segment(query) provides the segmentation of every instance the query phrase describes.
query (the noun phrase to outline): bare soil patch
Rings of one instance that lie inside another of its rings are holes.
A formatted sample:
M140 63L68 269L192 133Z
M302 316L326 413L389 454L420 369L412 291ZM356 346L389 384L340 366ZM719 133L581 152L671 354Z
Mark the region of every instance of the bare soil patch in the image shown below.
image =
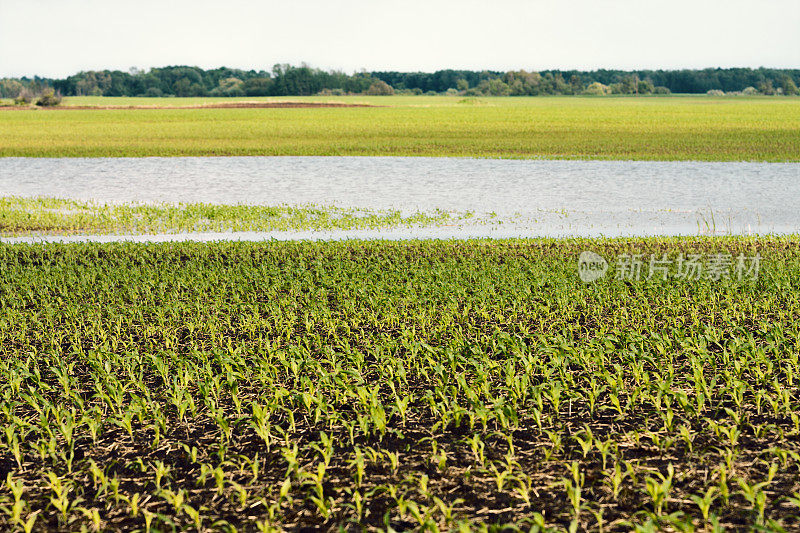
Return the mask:
M359 103L325 102L229 102L176 106L138 105L113 105L91 106L74 106L66 105L62 106L35 108L47 110L111 110L144 109L163 110L186 109L261 109L284 108L343 108L366 107L383 107L369 104ZM0 106L0 110L28 110L34 108L25 106Z

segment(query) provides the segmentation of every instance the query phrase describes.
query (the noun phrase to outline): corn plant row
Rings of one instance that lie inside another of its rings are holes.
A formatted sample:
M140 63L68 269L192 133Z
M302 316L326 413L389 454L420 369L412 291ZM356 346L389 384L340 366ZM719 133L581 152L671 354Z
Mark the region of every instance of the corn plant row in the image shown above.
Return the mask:
M272 531L308 528L362 530L656 531L789 530L800 528L800 321L798 240L773 238L412 242L2 245L0 288L0 529L24 531L130 530L145 531ZM605 279L583 284L576 263L585 248L603 254L760 254L762 265L757 279Z

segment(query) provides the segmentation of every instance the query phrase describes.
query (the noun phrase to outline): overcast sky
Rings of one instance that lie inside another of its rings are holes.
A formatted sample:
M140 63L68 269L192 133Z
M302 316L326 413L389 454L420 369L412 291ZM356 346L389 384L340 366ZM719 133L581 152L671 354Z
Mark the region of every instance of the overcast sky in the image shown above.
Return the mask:
M800 68L800 0L560 0L403 0L283 0L279 2L248 0L0 0L0 76L40 75L59 78L82 70L143 68L182 64L208 68L222 66L271 70L273 63L306 63L323 69L425 71L447 68L506 70L510 69L689 68L746 66Z

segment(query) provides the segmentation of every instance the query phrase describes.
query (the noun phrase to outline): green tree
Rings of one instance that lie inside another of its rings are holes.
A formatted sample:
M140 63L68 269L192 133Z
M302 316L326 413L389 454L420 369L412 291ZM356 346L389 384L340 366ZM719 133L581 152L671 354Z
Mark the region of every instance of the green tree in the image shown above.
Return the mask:
M19 92L19 93L15 99L15 104L20 105L28 105L33 101L34 95L32 90L26 87Z
M775 92L772 80L768 79L768 80L763 81L758 84L758 90L761 94L768 95L773 95Z
M589 84L583 92L583 94L590 95L596 95L598 96L612 93L610 87L599 82L594 82Z
M375 80L365 92L365 94L370 95L393 95L394 91L392 87L384 81L380 80Z
M490 80L484 80L479 83L476 89L478 93L489 96L508 96L511 91L510 87L506 83L499 79L492 79Z
M569 83L572 90L572 94L580 94L583 90L584 86L580 75L574 74L570 77Z
M60 104L62 100L62 95L51 88L43 91L37 100L35 104L42 107L49 107L56 106Z
M0 81L0 98L17 98L24 88L24 85L18 81L13 79L4 79Z
M639 79L637 75L633 74L633 75L624 76L620 82L621 86L621 94L635 94L638 88Z
M270 96L273 82L270 78L264 77L258 77L246 80L243 85L243 90L247 96Z
M650 80L640 80L637 84L637 94L652 94L655 88L653 84Z
M241 79L234 77L228 77L230 78L221 79L218 86L209 93L213 96L223 96L227 97L240 96L245 96L244 83Z
M189 96L190 88L192 85L191 81L187 78L182 78L173 83L173 90L175 95L181 97Z
M509 71L504 75L503 80L509 87L509 94L514 95L534 95L539 94L542 81L541 75L537 72L530 72L523 70L518 71Z
M796 95L799 93L798 88L793 79L787 75L783 79L781 84L781 88L784 95L793 96L791 95Z

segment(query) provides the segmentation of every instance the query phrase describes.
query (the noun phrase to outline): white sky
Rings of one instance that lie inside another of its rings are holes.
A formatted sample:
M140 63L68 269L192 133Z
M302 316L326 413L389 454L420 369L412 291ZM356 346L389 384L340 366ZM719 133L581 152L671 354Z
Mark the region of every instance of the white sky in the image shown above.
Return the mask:
M449 68L504 70L512 69L681 68L726 67L738 66L800 68L800 0L499 0L489 1L463 0L285 0L279 1L227 0L0 0L0 76L40 75L59 78L83 70L144 68L182 64L209 68L223 66L271 70L273 63L306 63L323 69L425 71Z

